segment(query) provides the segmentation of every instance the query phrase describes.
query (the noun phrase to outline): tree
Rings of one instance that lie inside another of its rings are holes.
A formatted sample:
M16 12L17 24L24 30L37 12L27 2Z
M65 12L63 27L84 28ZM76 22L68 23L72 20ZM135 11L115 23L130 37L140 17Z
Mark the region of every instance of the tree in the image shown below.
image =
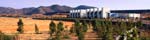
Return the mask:
M106 19L103 23L102 21L102 27L103 31L102 32L102 37L103 39L101 40L112 40L112 26L111 28L112 25L110 21L106 21Z
M139 40L139 36L138 38L139 34L138 36L138 31L136 27L133 29L133 40Z
M83 28L80 24L79 20L75 20L75 25L74 25L76 32L75 30L77 37L78 35L78 40L84 40L84 37Z
M84 40L84 33L81 31L79 31L78 40Z
M136 26L138 27L142 27L143 25L141 21L138 21Z
M134 23L131 21L129 21L127 26L129 26L127 28L128 30L134 27Z
M108 21L107 24L108 22L107 26L106 39L109 40L113 40L113 29L112 22Z
M83 26L83 32L87 32L88 28L86 21L83 21L82 26L83 24L82 28Z
M61 40L61 34L58 30L56 33L56 38L54 39L58 40Z
M93 31L98 31L98 28L96 28L100 25L99 24L98 20L95 19L92 24L93 28Z
M19 22L17 23L18 25L18 29L16 30L20 33L21 33L25 32L23 30L23 25L24 27L22 20L23 19L19 19Z
M37 24L35 24L35 33L38 34L39 34L39 30Z
M50 22L49 26L50 31L51 37L53 33L56 32L56 25L52 20L51 23Z
M125 33L123 32L127 31L126 23L122 21L120 25L121 28L120 28L122 32L120 33Z
M79 20L75 20L75 24L74 25L76 34L79 35L79 31L81 31L80 28L80 24Z
M75 33L75 29L74 26L70 28L70 33Z
M61 40L61 31L65 30L64 29L62 21L61 23L60 21L57 25L56 35L55 39L57 40Z
M62 21L61 23L60 21L57 25L57 31L63 31L64 29Z

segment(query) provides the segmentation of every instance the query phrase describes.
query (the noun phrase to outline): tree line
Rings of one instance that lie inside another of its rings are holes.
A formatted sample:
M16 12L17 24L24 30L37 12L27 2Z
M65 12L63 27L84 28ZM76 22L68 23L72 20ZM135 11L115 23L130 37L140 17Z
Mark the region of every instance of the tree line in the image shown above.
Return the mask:
M128 34L123 34L127 32L125 31L127 31L135 27L140 28L138 27L142 27L143 23L142 25L141 21L135 22L126 22L122 21L120 22L114 23L108 20L100 20L96 19L94 20L89 24L92 24L92 28L94 32L96 32L100 39L101 38L103 40L115 40L114 37L116 35L121 35L122 36L127 35L128 39L127 37L127 40L140 40L139 34L139 30L137 29L133 30L133 32ZM50 36L49 40L61 40L64 35L62 35L65 30L64 31L64 27L63 24L64 26L63 22L60 21L57 25L54 21L51 21L49 25L49 30ZM78 40L84 40L84 36L88 29L89 29L88 26L89 23L85 22L87 21L80 22L80 21L76 19L74 23L74 24L69 31L71 32L69 33L75 33L75 34L78 38ZM18 23L18 27L17 31L20 33L21 33L25 32L23 30L23 24L22 19L19 19ZM36 23L35 25L35 33L38 33L36 34L40 33L38 28ZM120 40L123 40L123 38L120 38ZM66 39L68 36L65 35ZM132 37L129 35L132 34Z

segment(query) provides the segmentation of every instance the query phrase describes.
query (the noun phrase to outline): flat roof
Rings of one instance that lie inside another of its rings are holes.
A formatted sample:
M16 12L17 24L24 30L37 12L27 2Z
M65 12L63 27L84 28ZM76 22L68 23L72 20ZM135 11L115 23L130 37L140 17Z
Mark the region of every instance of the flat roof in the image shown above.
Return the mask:
M133 10L110 10L111 13L135 13L140 14L143 13L141 14L146 13L150 13L150 9L137 9ZM64 13L68 13L70 12L66 12ZM101 12L101 11L100 10L100 12Z
M150 13L150 9L144 9L142 10L111 10L111 13Z

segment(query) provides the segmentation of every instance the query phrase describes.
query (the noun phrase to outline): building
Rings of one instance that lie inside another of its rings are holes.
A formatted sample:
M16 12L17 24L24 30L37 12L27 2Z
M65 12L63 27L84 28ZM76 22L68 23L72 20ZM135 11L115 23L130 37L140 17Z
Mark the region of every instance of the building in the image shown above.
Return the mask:
M72 18L141 18L141 14L144 13L150 13L150 10L111 10L107 8L92 8L90 9L80 9L74 10L70 10L69 17ZM111 15L114 14L116 15Z
M92 8L90 9L85 9L73 10L70 11L69 17L74 18L107 18L108 17L108 13L110 13L110 10L106 8L101 8L103 9L97 8Z

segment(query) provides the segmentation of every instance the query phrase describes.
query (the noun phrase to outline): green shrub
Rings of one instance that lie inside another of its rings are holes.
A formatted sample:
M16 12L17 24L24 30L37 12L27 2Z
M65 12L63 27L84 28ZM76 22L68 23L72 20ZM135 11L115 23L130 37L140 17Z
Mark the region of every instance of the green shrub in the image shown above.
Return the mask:
M0 40L14 40L14 35L7 35L3 33L0 31Z
M51 23L50 22L49 26L50 31L51 37L53 33L56 32L56 25L52 20Z
M22 19L19 19L18 24L17 22L18 26L18 27L17 31L20 33L21 33L25 32L23 30L23 25L24 27Z

